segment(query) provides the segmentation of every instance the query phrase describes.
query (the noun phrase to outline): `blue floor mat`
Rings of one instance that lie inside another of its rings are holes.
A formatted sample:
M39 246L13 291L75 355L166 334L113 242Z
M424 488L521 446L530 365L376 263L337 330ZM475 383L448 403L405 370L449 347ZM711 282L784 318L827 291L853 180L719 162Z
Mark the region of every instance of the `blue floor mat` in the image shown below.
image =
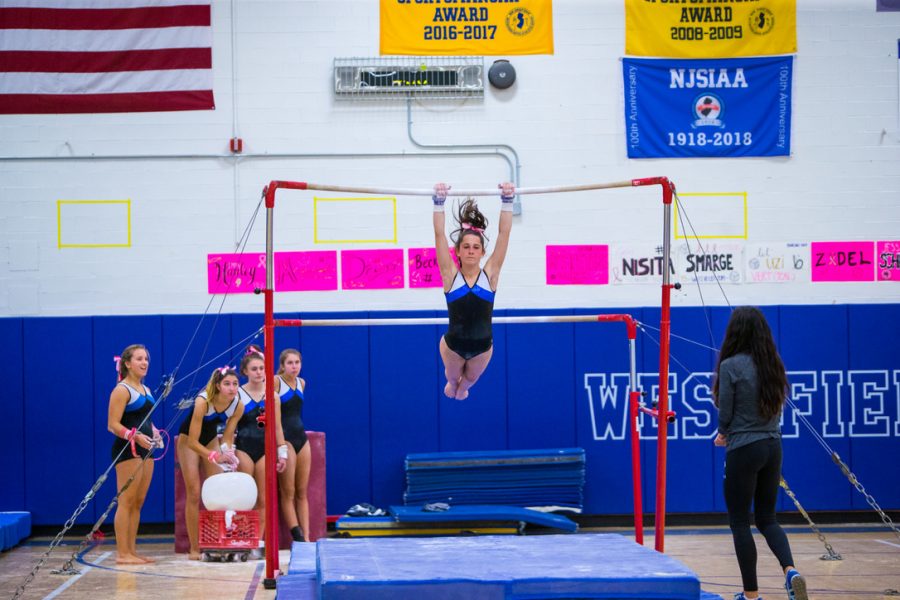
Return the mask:
M577 531L577 524L567 517L513 506L491 505L456 505L445 511L433 512L424 511L421 506L390 506L390 512L399 522L435 522L433 523L460 521L523 521L527 523L560 529L564 531L573 532Z
M320 600L397 600L409 598L485 600L513 600L566 598L699 600L701 593L699 579L691 570L674 559L615 534L585 534L581 535L515 536L489 536L466 538L399 539L395 538L329 539L318 542L318 573Z

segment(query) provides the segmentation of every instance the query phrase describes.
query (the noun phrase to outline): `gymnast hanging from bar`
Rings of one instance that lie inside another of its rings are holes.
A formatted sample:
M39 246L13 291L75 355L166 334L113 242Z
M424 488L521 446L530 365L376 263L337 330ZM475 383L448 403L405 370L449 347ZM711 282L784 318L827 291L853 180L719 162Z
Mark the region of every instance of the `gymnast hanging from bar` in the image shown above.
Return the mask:
M511 183L500 184L501 206L498 235L493 252L482 268L481 262L485 255L487 239L484 233L488 222L471 197L461 203L455 216L458 227L449 235L456 251L456 262L451 255L445 230L444 206L450 187L445 182L434 185L434 225L436 254L448 308L449 326L439 345L447 379L444 392L447 397L463 400L468 397L469 391L487 367L492 355L492 310L501 268L507 252L511 228L515 186Z

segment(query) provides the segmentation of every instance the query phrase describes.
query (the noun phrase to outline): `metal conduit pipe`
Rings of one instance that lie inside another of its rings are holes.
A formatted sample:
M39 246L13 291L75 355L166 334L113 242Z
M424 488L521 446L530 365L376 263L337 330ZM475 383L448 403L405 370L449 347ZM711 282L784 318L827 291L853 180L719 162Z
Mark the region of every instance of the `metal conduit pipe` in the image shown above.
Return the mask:
M400 152L378 153L306 153L214 154L169 154L96 155L40 156L0 156L0 163L46 161L125 161L148 160L233 160L233 186L235 221L234 239L237 244L240 238L238 210L237 174L239 161L247 160L270 159L335 159L340 160L366 158L376 159L383 158L400 158L411 157L415 158L461 156L494 156L501 157L509 164L509 157L496 149L492 151L453 152Z
M105 160L113 161L142 160L178 160L215 159L241 161L249 159L336 159L426 157L474 156L497 156L502 158L509 164L509 157L498 150L493 151L451 152L410 152L334 153L267 153L217 154L165 154L87 155L49 156L0 156L0 162L58 161Z
M496 150L501 149L507 150L512 154L514 161L509 158L506 154L500 153L506 160L510 167L510 180L514 183L517 188L520 187L520 173L521 167L518 154L512 146L505 144L456 144L452 145L444 144L424 144L416 140L413 135L412 128L412 117L411 108L412 98L407 98L407 131L409 140L417 147L424 149L438 149L445 150L468 149L492 149ZM521 214L521 200L517 194L513 207L514 209L513 214L517 215ZM450 154L456 154L455 151Z

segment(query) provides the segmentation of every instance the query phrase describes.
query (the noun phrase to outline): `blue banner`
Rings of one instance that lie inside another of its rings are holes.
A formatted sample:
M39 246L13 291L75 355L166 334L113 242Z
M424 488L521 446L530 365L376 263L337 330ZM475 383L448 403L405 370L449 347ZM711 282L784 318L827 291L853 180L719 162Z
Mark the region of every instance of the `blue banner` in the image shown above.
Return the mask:
M781 156L790 154L792 72L793 56L759 58L678 60L623 58L625 102L625 133L628 158Z

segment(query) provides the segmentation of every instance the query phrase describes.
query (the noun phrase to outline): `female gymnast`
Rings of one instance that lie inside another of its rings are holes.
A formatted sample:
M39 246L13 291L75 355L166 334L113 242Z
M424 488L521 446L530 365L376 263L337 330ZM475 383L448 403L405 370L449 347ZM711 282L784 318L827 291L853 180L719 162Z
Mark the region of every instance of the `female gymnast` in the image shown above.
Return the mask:
M156 562L152 559L136 553L136 541L140 518L140 512L146 497L154 471L154 460L142 460L154 447L161 446L161 439L158 431L147 417L154 403L153 396L143 383L149 367L149 353L143 345L133 344L124 349L118 364L119 382L110 394L108 414L108 430L117 437L112 446L112 458L115 463L117 489L121 491L126 482L134 475L134 479L126 490L119 496L114 521L117 550L117 564L140 564Z
M265 429L259 425L258 418L265 413L265 365L263 351L256 346L250 346L241 362L240 373L249 380L237 390L243 407L243 414L237 425L236 452L239 462L238 470L254 477L257 487L257 500L256 505L260 518L260 540L264 539L265 523ZM287 459L287 448L285 444L280 422L280 404L277 397L272 404L273 408L272 421L266 420L266 427L275 427L278 447L278 456L276 466L278 473L285 470ZM258 550L252 554L254 558L262 558Z
M463 400L468 397L469 391L487 367L492 355L492 310L501 268L506 256L511 228L515 187L511 182L498 185L501 191L501 207L498 236L493 253L482 268L481 261L485 255L486 241L484 231L488 223L472 198L468 198L460 205L456 218L458 227L451 234L458 262L454 261L449 250L445 229L444 205L450 186L444 183L434 185L434 213L433 220L437 258L448 308L449 326L439 345L447 380L444 392L447 397Z
M185 485L185 518L190 545L189 560L200 560L198 523L201 484L199 472L201 461L207 478L225 471L235 471L239 462L234 451L234 439L237 424L244 411L238 395L238 375L231 366L214 370L205 389L195 398L193 412L185 418L180 427L177 448L178 459ZM219 441L220 428L222 441Z
M279 357L279 369L276 377L277 393L280 398L281 422L284 438L287 444L287 466L279 476L279 495L282 513L289 528L294 541L309 541L309 512L307 494L311 463L311 450L302 420L302 412L305 388L305 380L299 377L302 361L301 353L295 349L289 348L282 351Z
M806 581L795 568L788 539L776 520L775 510L781 476L782 456L780 418L788 387L785 368L776 348L768 323L760 310L754 307L738 307L732 313L720 351L713 391L716 404L719 410L717 435L714 442L717 446L726 446L724 493L735 550L742 578L743 591L734 595L735 600L758 599L757 566L757 553L750 527L750 509L753 505L756 526L783 569L786 589L791 600L807 600Z

